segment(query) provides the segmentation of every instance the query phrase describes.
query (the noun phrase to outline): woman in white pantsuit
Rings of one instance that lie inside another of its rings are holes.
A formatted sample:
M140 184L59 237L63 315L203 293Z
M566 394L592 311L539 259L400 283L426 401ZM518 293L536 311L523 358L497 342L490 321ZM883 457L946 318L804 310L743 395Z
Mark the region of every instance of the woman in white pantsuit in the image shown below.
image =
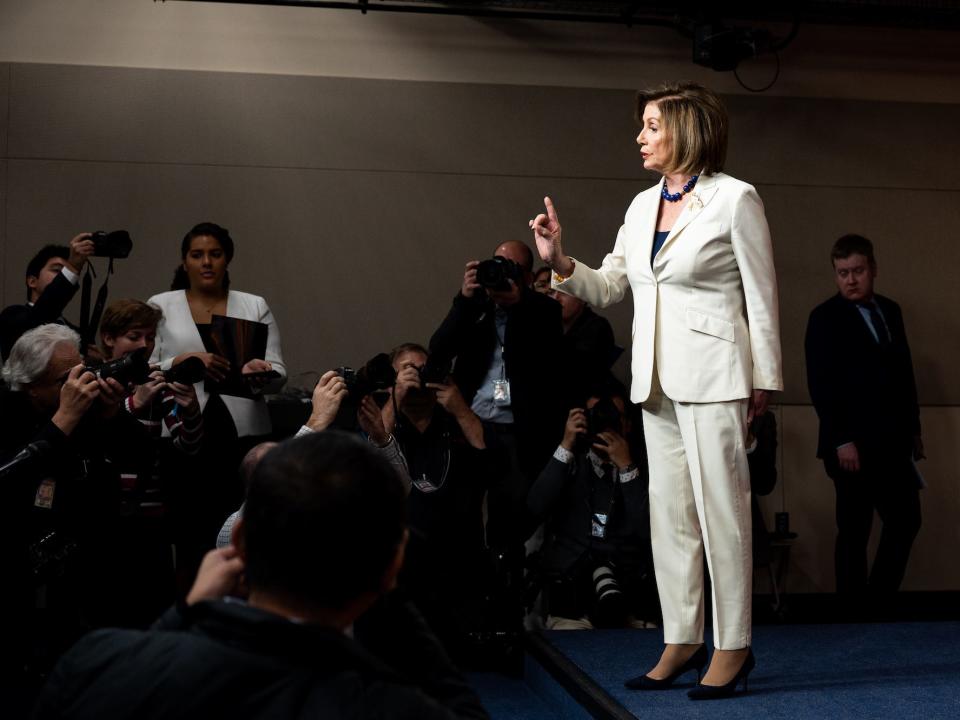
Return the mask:
M650 477L650 513L655 568L664 621L665 651L651 671L628 682L629 687L647 690L668 688L684 672L703 669L708 660L704 643L704 552L712 580L715 651L705 676L688 694L694 699L731 696L755 665L751 645L751 517L748 469L744 444L750 418L765 411L771 391L782 389L777 290L769 231L760 199L752 186L721 173L727 142L727 114L716 94L696 84L679 84L638 94L637 111L643 127L637 139L645 168L663 174L661 182L636 197L628 209L614 247L596 271L566 255L561 247L561 228L551 198L545 198L546 212L530 222L541 257L554 270L553 286L600 308L622 300L629 285L634 303L631 400L642 404Z

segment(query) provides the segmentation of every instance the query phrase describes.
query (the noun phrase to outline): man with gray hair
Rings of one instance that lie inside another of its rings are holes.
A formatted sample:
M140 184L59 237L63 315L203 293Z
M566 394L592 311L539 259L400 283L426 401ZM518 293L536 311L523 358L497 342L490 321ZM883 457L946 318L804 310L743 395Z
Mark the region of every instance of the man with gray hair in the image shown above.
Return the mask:
M0 676L16 684L28 655L51 660L84 630L93 626L122 623L125 594L119 584L123 569L117 567L129 546L114 533L118 519L121 472L141 469L150 459L150 438L139 422L120 408L125 389L116 380L100 378L81 363L78 333L60 324L44 324L23 334L13 346L2 373L8 388L0 396L0 561L5 572L5 591L0 594L0 633L5 638L0 653ZM36 597L43 597L43 611L37 607Z

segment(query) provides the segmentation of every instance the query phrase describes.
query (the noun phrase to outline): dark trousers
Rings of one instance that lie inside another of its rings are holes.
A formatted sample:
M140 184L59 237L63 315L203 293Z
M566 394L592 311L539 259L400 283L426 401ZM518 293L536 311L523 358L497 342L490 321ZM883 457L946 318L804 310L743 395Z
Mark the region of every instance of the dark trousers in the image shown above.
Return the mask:
M909 456L893 457L867 453L860 451L861 471L853 473L840 469L835 457L824 460L826 471L834 482L837 497L836 516L838 531L835 555L838 595L889 595L898 591L904 575L911 547L921 525L921 519L918 484ZM873 566L868 575L867 548L875 510L883 523L880 540Z

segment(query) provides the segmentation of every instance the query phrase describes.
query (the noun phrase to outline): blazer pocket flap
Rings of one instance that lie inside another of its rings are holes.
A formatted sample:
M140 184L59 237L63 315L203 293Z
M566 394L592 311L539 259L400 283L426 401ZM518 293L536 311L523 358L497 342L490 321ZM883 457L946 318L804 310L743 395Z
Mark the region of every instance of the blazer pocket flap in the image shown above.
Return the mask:
M714 316L706 314L697 310L688 308L686 311L686 319L688 327L692 330L710 335L731 342L735 342L735 331L733 323L724 319Z

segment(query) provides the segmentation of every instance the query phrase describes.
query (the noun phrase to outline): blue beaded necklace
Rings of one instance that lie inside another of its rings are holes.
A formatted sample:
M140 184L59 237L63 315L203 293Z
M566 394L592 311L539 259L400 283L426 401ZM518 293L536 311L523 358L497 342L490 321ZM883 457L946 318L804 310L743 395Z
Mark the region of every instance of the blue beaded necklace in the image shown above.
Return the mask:
M678 202L683 196L691 191L697 182L699 175L693 175L690 179L682 188L680 192L674 193L669 193L666 180L664 180L661 191L661 195L663 199L669 202Z

